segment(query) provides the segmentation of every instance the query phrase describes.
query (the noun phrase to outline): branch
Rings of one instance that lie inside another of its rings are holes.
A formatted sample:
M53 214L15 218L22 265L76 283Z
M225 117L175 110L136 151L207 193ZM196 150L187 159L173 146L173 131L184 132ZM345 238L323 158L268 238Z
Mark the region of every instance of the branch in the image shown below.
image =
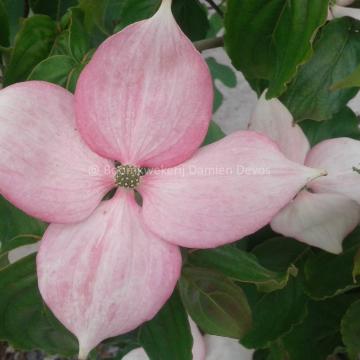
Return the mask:
M204 0L222 17L223 19L224 15L224 14L220 7L216 4L214 0Z
M206 39L198 41L197 41L193 43L196 49L200 52L205 51L203 50L211 49L224 46L224 38L222 37L215 37L217 38Z

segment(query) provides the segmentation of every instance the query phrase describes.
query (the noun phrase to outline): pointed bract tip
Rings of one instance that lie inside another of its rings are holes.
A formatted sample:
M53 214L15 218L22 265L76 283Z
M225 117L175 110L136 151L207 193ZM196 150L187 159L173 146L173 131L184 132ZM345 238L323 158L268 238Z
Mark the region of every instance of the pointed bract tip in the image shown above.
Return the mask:
M155 15L161 13L172 13L171 8L172 4L172 0L162 0L161 4L158 10Z
M78 359L79 360L86 360L90 352L90 351L87 347L83 347L80 342L79 350Z
M172 0L163 0L161 6L161 8L167 8L169 9L170 8L171 10Z

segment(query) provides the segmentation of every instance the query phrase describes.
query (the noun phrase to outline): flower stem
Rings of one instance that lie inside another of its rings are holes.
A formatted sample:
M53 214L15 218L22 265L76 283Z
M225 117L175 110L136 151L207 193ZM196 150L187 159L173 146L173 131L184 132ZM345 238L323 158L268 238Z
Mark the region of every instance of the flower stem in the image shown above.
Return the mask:
M224 38L222 37L215 37L217 38L213 38L201 40L194 42L194 45L199 52L201 52L205 50L214 48L221 47L224 45Z

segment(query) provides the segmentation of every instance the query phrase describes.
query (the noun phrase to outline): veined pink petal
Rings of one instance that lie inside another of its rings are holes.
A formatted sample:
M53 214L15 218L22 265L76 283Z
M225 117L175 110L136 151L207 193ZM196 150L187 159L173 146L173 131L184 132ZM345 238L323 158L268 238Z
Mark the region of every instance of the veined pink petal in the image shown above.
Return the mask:
M325 140L317 145L310 151L306 160L306 165L312 167L319 167L327 170L328 176L314 181L309 184L309 187L316 192L330 192L342 194L360 203L360 141L348 138L337 138L335 139Z
M211 116L213 96L212 81L206 64L192 44L181 31L171 13L171 1L165 0L156 14L150 19L133 24L106 40L98 49L80 77L75 94L78 126L83 136L92 149L103 156L126 163L148 167L165 167L177 165L191 156L201 144L207 131Z
M75 126L73 97L71 93L58 86L46 82L31 81L10 86L0 91L0 194L27 213L33 216L49 222L65 223L78 221L88 216L99 203L104 195L113 185L112 164L91 151L82 140Z
M220 141L202 148L188 161L177 167L155 171L144 176L140 190L143 197L143 213L145 222L153 231L166 240L186 247L209 248L232 242L256 231L268 223L276 213L290 201L310 179L321 175L322 171L308 168L290 161L281 153L276 144L263 135L253 132L246 131L233 133Z
M335 5L331 8L331 12L334 18L338 18L347 16L360 20L360 9L358 8L353 8Z
M60 321L79 338L80 350L80 358L85 358L89 351L106 338L128 332L154 316L172 293L180 273L181 263L181 256L178 248L161 240L146 228L143 223L139 206L135 202L132 192L119 193L111 200L103 202L84 222L72 225L50 225L43 238L37 260L39 287L44 300Z
M204 360L206 359L204 339L196 325L189 316L189 321L192 335L193 339L193 349L192 347L193 360ZM150 360L143 348L137 348L128 353L122 360ZM168 354L169 358L171 358L173 354Z
M249 129L266 135L276 142L285 156L291 160L303 164L310 147L308 140L300 127L295 123L291 114L285 106L278 99L266 100L264 92L258 101L258 102L251 118Z
M204 337L207 355L205 360L252 360L253 356L254 350L250 350L241 345L238 340L230 338L223 337L211 335L205 335Z
M271 222L271 226L273 230L286 236L292 237L309 245L318 247L326 251L337 254L342 251L342 241L358 224L360 220L360 206L354 201L344 196L338 194L312 193L304 190L287 206L278 213Z

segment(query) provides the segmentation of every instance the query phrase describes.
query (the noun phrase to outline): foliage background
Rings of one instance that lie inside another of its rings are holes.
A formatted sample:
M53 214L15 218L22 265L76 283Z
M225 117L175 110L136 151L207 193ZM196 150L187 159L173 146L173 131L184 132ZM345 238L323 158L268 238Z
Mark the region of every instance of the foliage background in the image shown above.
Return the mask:
M184 268L176 292L156 317L131 333L107 341L90 354L92 358L106 358L113 347L117 349L115 358L119 359L131 349L142 345L152 359L163 359L190 360L192 341L186 313L190 315L205 333L238 338L245 347L257 349L253 357L258 360L293 360L356 359L360 351L360 228L356 229L345 241L343 254L336 256L274 233L267 227L257 233L231 245L212 250L184 251ZM313 145L326 138L345 136L360 140L359 119L346 103L357 94L359 88L360 40L360 22L349 17L327 21L328 0L232 0L220 3L216 12L196 0L173 0L173 11L179 24L193 42L225 34L225 48L235 68L230 68L218 63L213 57L206 58L215 82L221 81L227 87L236 87L235 69L241 72L258 95L267 87L269 97L278 97L288 108L304 130ZM129 24L153 15L161 0L0 0L0 42L2 86L32 79L49 81L74 91L79 74L101 42ZM45 224L27 216L0 197L0 338L21 350L40 349L47 353L71 357L77 354L76 340L59 323L43 303L38 291L35 270L35 254L10 264L8 260L8 251L38 241L46 228ZM205 142L210 143L225 136L213 122ZM221 106L223 95L217 88L214 111Z

